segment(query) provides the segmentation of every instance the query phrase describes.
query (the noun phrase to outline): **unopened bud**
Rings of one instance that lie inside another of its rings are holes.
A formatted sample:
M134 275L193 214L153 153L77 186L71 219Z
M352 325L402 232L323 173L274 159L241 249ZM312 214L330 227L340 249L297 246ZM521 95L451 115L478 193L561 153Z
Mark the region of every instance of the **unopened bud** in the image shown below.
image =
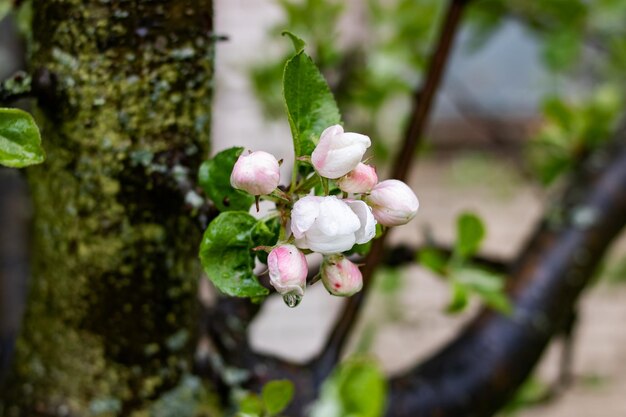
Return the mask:
M340 178L337 182L338 187L343 191L349 193L367 193L377 184L378 180L375 168L360 162L355 168L346 175Z
M363 285L362 275L357 265L356 265L342 255L333 255L324 258L321 270L322 281L326 289L332 294L338 296L350 296L360 291Z
M304 254L293 245L289 244L285 244L277 247L269 253L267 265L269 269L270 283L281 295L292 294L302 297L304 293L308 271L308 266Z
M329 127L322 132L319 143L311 154L311 161L316 171L323 177L334 179L341 177L345 175L356 167L361 160L366 150L371 144L370 138L362 134L347 132L339 125L335 125Z
M235 188L245 191L253 195L261 195L270 194L278 185L280 177L279 163L273 155L263 151L256 151L247 155L241 154L235 164L230 179L231 185Z
M419 207L419 202L413 191L402 181L392 179L383 181L377 184L372 190L366 201L371 207L374 216L379 223L386 226L396 226L405 224L415 217Z

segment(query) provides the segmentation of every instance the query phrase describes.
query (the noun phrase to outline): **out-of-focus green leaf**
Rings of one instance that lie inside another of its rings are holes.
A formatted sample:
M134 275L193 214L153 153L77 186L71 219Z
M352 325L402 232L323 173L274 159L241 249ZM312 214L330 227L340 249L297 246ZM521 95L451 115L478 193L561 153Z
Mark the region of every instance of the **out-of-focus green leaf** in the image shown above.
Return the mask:
M271 381L264 385L262 392L262 396L265 407L269 415L273 416L278 414L284 410L292 400L294 392L294 386L292 382L288 380L274 380L276 381Z
M546 63L550 69L557 71L566 69L572 65L578 57L581 50L583 39L583 33L575 28L568 29L562 28L563 29L546 33L545 38L545 44L543 50L543 56Z
M351 359L340 365L329 379L324 382L320 398L313 408L312 417L376 417L382 416L385 407L387 386L384 376L374 362L364 359Z
M243 151L243 147L233 147L218 153L211 159L201 164L198 175L200 185L208 196L213 202L219 211L247 211L254 202L254 197L246 192L239 190L233 188L230 183L230 177L235 163Z
M544 124L528 144L528 158L531 166L538 179L545 185L549 185L562 175L570 171L580 160L584 155L591 152L605 143L613 134L624 104L619 88L611 85L606 85L595 90L593 94L583 102L577 102L571 103L555 97L550 97L545 100L542 107L545 119Z
M419 251L418 254L418 263L424 267L429 269L435 273L441 275L445 275L447 267L448 260L439 250L432 248L426 248Z
M41 163L45 158L45 154L41 144L41 139L38 127L31 115L21 110L12 108L0 108L0 164L6 166L19 168Z
M503 289L504 285L502 277L486 270L470 266L465 266L454 270L453 271L453 277L455 281L460 283L467 287L480 292L488 292L499 291Z
M451 300L446 309L447 312L452 313L457 313L462 311L467 307L469 297L467 289L462 285L453 281L452 286L452 296Z
M261 416L264 411L264 405L262 399L258 395L251 393L242 398L239 402L239 415L244 416Z
M505 406L502 411L502 417L507 416L513 417L521 410L539 404L544 401L550 390L550 387L533 376L530 376L517 391L512 399Z
M477 252L485 235L485 228L480 218L476 215L472 213L462 213L457 219L457 239L455 249L455 253L463 259L469 258Z
M465 266L456 269L451 273L455 284L455 293L456 291L456 286L461 286L466 290L470 291L478 295L486 305L496 310L505 314L509 314L512 310L511 304L504 291L504 278L499 275L483 269L469 266Z
M204 269L208 277L220 291L228 295L239 297L259 298L268 294L268 290L260 284L253 273L254 261L254 254L251 250L253 246L251 234L257 223L256 219L246 212L223 212L210 223L204 234L200 248L200 258Z

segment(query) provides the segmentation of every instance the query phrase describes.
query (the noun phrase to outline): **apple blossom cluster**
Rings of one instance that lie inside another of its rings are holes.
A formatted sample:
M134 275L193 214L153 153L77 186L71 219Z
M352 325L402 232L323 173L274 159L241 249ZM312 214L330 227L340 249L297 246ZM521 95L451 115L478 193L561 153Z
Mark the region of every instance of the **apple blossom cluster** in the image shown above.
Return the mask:
M283 296L299 301L304 293L308 271L305 253L319 253L324 256L319 275L325 287L332 295L349 296L361 290L363 284L360 269L343 254L358 244L365 244L376 236L377 224L388 227L406 224L416 215L419 205L417 197L405 183L392 179L379 182L375 168L361 161L371 143L370 138L362 134L347 132L339 125L333 125L324 130L317 145L306 162L311 164L315 172L287 191L279 189L279 163L275 157L267 152L258 151L240 155L234 166L230 178L231 186L257 196L264 196L276 202L284 230L278 243L273 248L262 248L269 251L267 263L271 285ZM320 196L312 192L317 185ZM329 181L334 185L333 190L329 186Z

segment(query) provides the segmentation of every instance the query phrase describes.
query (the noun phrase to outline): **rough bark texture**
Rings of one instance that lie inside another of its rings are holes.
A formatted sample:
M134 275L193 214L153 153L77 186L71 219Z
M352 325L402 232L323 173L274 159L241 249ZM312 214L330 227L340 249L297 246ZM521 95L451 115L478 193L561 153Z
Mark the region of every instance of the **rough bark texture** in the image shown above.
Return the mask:
M31 67L43 88L38 119L47 153L47 163L28 172L35 210L32 280L23 328L17 346L12 376L0 396L0 415L95 415L143 415L154 400L178 385L189 368L194 327L196 283L199 273L196 249L201 236L183 195L208 149L213 53L212 15L211 0L33 0Z

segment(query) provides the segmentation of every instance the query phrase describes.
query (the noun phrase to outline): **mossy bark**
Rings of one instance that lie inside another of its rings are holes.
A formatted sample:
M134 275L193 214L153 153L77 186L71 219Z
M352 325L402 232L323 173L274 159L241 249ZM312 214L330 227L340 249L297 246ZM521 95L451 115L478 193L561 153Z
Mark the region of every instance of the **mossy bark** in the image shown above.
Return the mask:
M211 0L33 0L31 66L47 86L41 94L39 120L48 161L28 171L35 211L32 279L24 324L18 342L12 377L0 396L0 411L5 415L146 415L151 403L178 384L189 370L196 304L196 282L200 274L196 255L201 233L185 203L184 192L208 150L213 58L212 11Z

